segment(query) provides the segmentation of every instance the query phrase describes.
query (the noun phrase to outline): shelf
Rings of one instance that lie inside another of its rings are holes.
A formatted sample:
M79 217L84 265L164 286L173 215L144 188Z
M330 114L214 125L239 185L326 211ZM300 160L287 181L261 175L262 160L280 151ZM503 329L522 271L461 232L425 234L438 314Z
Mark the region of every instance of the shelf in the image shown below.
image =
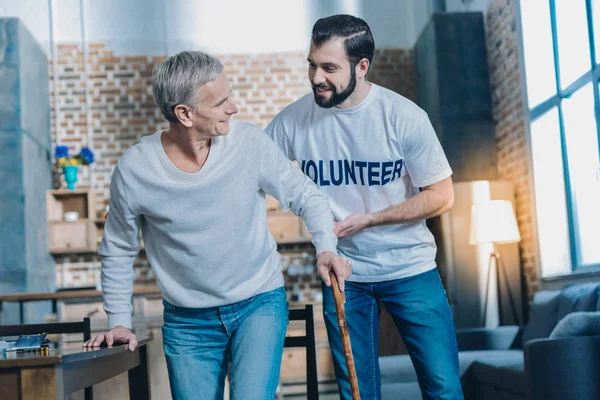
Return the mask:
M49 219L48 224L52 225L57 224L68 224L87 223L93 223L96 221L86 218L80 218L75 221L58 220L50 220Z
M58 248L55 249L49 248L49 253L53 255L69 255L74 254L72 255L81 254L97 254L99 248L74 248L70 249ZM139 250L139 253L145 253L145 249L142 245Z
M280 204L278 200L268 194L265 193L266 203L266 207L268 212L280 210Z
M95 209L94 198L89 189L85 189L70 190L61 189L53 190L49 190L46 192L47 204L47 215L48 221L64 221L64 213L76 211L79 215L79 219L95 219Z
M48 245L50 253L56 254L60 253L63 254L68 253L96 251L97 239L98 234L97 229L94 223L87 219L83 219L74 222L60 221L49 221L48 226L48 230L49 236Z
M290 210L285 210L287 211L279 210L267 210L267 215L268 217L273 216L293 216L298 217Z
M79 254L96 254L98 249L94 248L74 248L68 249L64 248L60 248L52 249L54 248L49 248L49 252L54 255L58 255Z
M311 243L311 238L305 237L298 237L296 238L289 238L277 240L276 241L277 244L298 244Z
M49 252L56 255L97 253L99 242L105 223L104 218L97 218L92 193L88 188L80 188L72 191L61 189L47 191L47 206L49 237ZM278 245L302 244L311 243L311 238L302 219L291 212L273 208L279 204L274 198L269 198L269 206L267 212L267 226ZM64 213L70 211L78 211L79 217L78 221L69 222L64 220ZM140 252L146 251L142 241Z
M290 211L269 211L267 214L267 226L271 234L277 243L281 244L296 243L303 243L310 242L311 237L308 233L305 225L301 218L297 216Z

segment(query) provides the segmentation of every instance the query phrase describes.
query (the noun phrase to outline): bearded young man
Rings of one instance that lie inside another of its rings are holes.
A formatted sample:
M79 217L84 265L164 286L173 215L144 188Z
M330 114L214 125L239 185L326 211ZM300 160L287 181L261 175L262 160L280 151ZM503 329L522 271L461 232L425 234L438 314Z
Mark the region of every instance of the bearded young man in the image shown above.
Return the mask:
M432 235L426 226L425 219L439 215L452 207L454 198L450 167L426 113L412 102L398 94L365 80L374 56L374 42L369 26L361 19L347 15L337 15L318 20L313 28L308 63L308 75L314 92L287 106L265 130L290 159L297 161L302 169L328 197L335 219L339 253L353 262L353 273L346 285L345 309L362 399L381 399L378 345L379 304L383 303L392 316L411 356L424 399L463 399L459 377L457 344L451 312L435 263L436 246ZM330 283L326 280L323 286L324 312L341 398L352 399Z

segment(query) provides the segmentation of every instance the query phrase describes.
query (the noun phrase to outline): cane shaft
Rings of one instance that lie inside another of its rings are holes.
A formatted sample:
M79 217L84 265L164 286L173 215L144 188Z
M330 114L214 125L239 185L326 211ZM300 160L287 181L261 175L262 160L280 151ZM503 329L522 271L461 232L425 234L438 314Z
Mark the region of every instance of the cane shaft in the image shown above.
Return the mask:
M351 345L350 338L347 326L344 305L344 297L342 293L339 289L337 279L334 273L330 271L331 286L333 291L333 295L337 313L337 317L343 346L346 364L352 393L352 400L360 400L360 396L356 372Z

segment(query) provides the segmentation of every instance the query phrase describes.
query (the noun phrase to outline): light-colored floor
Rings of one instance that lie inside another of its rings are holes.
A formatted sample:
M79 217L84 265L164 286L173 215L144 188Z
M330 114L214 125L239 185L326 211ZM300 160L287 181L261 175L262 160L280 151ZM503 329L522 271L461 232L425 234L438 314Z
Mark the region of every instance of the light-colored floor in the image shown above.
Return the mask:
M339 400L339 394L332 394L328 395L320 395L319 399L322 400Z

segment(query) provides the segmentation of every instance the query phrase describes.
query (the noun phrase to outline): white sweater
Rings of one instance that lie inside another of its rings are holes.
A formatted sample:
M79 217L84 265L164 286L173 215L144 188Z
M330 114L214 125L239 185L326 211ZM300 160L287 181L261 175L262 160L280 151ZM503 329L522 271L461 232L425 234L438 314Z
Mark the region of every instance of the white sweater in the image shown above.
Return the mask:
M284 209L289 208L304 219L318 253L325 251L336 252L337 239L333 232L333 219L327 199L307 177L286 158L268 136L259 128L243 122L231 121L231 131L228 135L212 139L208 159L200 171L191 174L181 171L171 163L161 144L161 132L145 137L123 155L114 171L111 183L110 213L106 221L104 235L99 253L102 257L102 285L104 293L104 306L109 318L109 329L119 325L131 327L133 279L133 262L139 250L138 232L141 226L146 252L163 296L168 302L182 307L201 308L231 304L284 285L276 243L267 228L265 193L269 193L280 201Z

